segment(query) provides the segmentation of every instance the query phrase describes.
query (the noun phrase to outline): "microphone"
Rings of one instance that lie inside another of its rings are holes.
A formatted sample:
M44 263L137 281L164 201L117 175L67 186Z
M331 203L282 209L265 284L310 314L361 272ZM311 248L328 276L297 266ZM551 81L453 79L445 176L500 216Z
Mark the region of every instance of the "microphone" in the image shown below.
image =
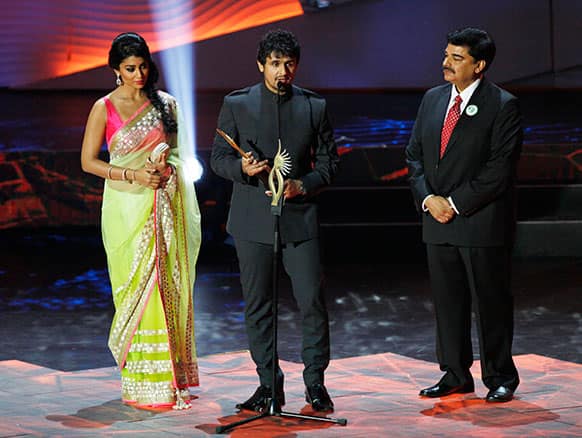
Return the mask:
M285 83L282 81L277 81L277 83L276 83L278 91L281 92L285 91L286 87Z

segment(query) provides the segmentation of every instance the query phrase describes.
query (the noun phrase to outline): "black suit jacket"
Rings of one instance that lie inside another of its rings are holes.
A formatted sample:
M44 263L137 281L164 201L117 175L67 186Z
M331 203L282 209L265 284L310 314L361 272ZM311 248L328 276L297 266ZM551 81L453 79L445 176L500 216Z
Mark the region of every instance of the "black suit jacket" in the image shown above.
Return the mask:
M415 202L419 211L422 201L430 194L451 197L460 214L447 224L441 224L428 213L423 214L423 241L434 244L451 244L459 246L498 246L510 244L513 236L514 212L514 184L517 160L520 153L523 137L520 111L516 97L483 78L467 105L452 134L444 156L439 160L441 131L451 92L451 83L430 89L423 98L406 152L410 181ZM469 116L466 111L468 105L474 105L478 110L475 115Z
M327 113L325 99L312 92L293 85L289 102L291 106L290 118L281 120L281 138L283 148L288 151L292 161L291 173L286 178L301 179L308 195L285 201L279 224L280 235L282 243L302 241L317 237L319 226L316 205L312 196L325 186L331 183L339 161L332 128ZM250 178L242 172L240 155L224 141L222 137L215 135L211 157L211 166L216 174L233 182L233 190L227 226L227 231L236 238L268 244L273 242L273 221L270 204L271 199L265 195L266 188L257 176ZM273 159L277 151L276 138L266 138L262 131L261 110L261 93L270 93L262 83L232 93L225 97L218 119L218 127L230 135L243 150L252 151L263 158ZM277 117L275 113L262 116Z

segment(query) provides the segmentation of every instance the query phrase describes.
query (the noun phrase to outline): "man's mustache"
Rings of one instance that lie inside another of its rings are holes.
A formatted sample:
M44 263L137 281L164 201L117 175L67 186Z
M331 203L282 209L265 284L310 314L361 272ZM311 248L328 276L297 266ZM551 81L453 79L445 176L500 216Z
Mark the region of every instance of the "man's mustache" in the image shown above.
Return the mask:
M447 70L453 73L455 73L455 71L451 68L447 67L443 67L443 71Z

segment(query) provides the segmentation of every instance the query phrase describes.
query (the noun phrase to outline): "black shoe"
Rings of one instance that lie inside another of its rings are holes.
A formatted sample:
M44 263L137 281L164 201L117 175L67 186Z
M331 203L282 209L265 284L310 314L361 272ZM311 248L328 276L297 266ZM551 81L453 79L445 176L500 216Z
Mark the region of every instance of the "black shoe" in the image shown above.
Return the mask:
M306 397L306 401L311 404L312 408L316 411L327 412L333 412L334 408L334 405L324 385L319 383L306 387L305 393Z
M474 382L469 382L463 385L450 386L444 383L440 382L435 385L421 390L419 395L423 397L432 397L430 398L440 397L455 393L467 393L474 392Z
M272 391L270 387L261 385L257 389L253 395L249 399L242 403L238 403L235 407L240 410L250 410L254 411L261 412L268 408L272 395ZM283 390L276 392L276 397L279 407L285 405L285 398Z
M513 399L514 390L513 390L503 385L489 391L486 397L486 402L507 402Z

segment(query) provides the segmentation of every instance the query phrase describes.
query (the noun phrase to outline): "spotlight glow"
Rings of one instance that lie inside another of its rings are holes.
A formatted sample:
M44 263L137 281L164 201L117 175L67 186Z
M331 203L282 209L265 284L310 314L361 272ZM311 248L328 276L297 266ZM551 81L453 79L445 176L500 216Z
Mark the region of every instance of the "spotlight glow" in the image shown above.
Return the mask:
M168 90L178 101L180 110L179 123L179 130L185 130L185 135L180 135L181 141L187 141L193 157L183 157L186 161L187 173L191 175L194 182L202 178L203 168L196 158L196 137L194 88L195 82L195 61L193 44L185 44L160 52L161 68ZM176 9L172 6L178 6L183 2L180 0L149 0L152 14L153 25L157 35L157 46L168 46L175 37L175 30L167 24L172 22ZM192 8L180 9L180 18L183 23L189 23L189 29L181 29L193 35L193 25Z
M188 179L195 182L199 180L203 175L204 170L199 160L194 157L189 157L185 162L185 171Z

